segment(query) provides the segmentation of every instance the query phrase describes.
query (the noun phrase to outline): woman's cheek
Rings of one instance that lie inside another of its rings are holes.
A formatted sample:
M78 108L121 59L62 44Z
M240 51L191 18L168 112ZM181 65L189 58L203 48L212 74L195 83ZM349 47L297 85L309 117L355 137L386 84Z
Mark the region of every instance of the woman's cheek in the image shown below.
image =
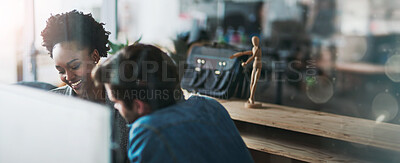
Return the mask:
M85 65L81 67L78 71L79 71L79 76L83 76L88 77L88 76L90 77L91 72L93 68L93 65L92 67L89 63L89 65Z

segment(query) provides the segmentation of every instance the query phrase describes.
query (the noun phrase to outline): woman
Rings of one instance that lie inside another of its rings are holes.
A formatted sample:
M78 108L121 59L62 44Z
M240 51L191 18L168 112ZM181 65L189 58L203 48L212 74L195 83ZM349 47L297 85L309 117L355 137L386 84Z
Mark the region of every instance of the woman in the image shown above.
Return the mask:
M47 21L47 25L41 34L43 38L43 46L45 46L49 52L50 56L54 60L56 69L58 70L60 79L67 85L50 91L69 96L75 96L95 102L105 104L110 104L109 100L106 99L104 87L95 87L94 83L90 75L92 70L100 60L100 57L107 57L107 51L110 49L107 45L110 32L106 31L103 26L105 24L96 22L90 14L84 14L75 10L69 12L52 16ZM119 113L115 112L115 116L113 136L115 141L119 142L121 151L114 151L114 162L127 162L121 160L127 160L127 155L126 146L128 131L125 122Z
M50 17L47 21L47 25L41 34L43 38L43 46L45 46L49 52L50 56L54 59L56 69L58 70L60 79L67 85L51 91L72 96L78 96L93 101L104 102L103 89L95 87L90 76L91 71L99 61L100 57L106 57L109 49L107 45L110 32L104 30L102 23L96 22L90 14L85 15L81 12L75 10L63 14L59 14Z

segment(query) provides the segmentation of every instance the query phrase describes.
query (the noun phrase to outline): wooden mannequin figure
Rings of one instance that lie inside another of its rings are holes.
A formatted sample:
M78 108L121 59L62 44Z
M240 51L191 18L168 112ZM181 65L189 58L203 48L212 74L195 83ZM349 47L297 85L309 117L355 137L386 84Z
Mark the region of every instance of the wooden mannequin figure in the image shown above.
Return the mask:
M230 59L238 57L245 55L252 55L246 62L242 63L243 68L244 67L250 62L254 60L253 64L253 68L251 76L250 89L250 96L248 100L245 104L245 107L250 108L258 108L262 106L262 104L256 104L254 100L254 95L256 90L257 82L261 74L262 62L261 58L262 56L261 48L259 46L259 38L256 36L252 36L252 41L253 47L251 51L247 51L241 52L236 53L231 56Z

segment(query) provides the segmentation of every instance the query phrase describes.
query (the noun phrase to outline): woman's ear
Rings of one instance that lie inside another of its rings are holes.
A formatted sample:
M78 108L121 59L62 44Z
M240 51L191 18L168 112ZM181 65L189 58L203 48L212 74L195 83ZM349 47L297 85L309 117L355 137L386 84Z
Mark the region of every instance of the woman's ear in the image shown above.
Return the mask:
M99 62L100 58L100 57L99 53L97 49L94 49L93 52L92 51L90 58L91 56L91 58L94 62L95 63L97 64Z

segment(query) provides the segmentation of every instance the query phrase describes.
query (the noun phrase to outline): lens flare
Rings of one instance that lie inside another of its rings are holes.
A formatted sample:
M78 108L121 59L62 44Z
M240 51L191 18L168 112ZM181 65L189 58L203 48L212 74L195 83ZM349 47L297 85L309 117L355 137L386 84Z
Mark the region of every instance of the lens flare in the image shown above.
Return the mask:
M326 77L318 76L316 77L315 78L315 82L312 83L314 84L308 84L306 87L306 94L309 99L315 103L322 104L320 103L325 103L333 96L334 92L333 83Z
M400 82L400 55L392 55L387 61L385 65L385 73L388 78L394 82Z
M339 47L337 55L339 61L358 61L364 57L367 51L367 48L368 46L366 38L362 37L344 37L340 39L339 40Z
M383 122L387 122L395 118L398 112L398 105L397 101L393 96L388 93L381 93L376 96L375 97L372 102L372 115L374 120L375 118L377 123Z

